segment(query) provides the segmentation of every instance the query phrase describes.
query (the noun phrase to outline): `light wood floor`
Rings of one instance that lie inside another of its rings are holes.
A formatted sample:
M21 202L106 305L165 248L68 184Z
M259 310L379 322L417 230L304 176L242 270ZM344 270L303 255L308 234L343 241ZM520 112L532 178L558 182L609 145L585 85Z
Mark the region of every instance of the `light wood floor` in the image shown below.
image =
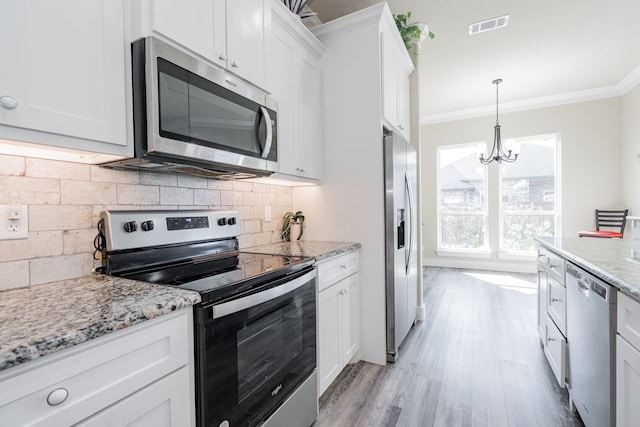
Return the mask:
M415 325L400 349L398 363L382 366L361 362L348 366L320 399L320 413L314 427L352 427L357 426L412 427L447 426L527 427L583 426L582 422L569 411L567 391L558 386L544 357L536 329L536 276L532 274L513 274L437 268L430 268L425 271L425 288L426 320Z

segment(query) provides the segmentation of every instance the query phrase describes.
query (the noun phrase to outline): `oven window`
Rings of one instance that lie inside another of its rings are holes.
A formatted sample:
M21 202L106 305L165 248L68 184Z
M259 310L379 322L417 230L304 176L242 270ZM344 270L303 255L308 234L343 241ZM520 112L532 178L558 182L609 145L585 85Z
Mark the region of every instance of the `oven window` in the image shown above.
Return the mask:
M270 379L298 357L303 350L302 317L302 303L300 295L293 302L250 323L237 333L238 351L238 397L240 404L251 396L252 392L259 389Z
M213 320L204 307L198 316L204 324L204 329L196 339L197 355L196 359L198 388L198 415L201 425L217 426L226 421L233 425L254 425L267 416L300 384L312 373L316 365L316 299L315 278L311 278L308 282L287 294L238 312Z

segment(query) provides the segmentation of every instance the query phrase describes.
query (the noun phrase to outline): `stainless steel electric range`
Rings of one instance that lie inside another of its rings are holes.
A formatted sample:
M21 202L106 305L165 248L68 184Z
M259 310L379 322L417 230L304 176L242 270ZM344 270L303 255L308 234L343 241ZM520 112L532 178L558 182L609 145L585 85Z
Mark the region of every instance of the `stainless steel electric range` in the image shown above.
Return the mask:
M239 251L238 238L241 228L238 212L234 211L106 211L101 214L99 247L104 253L104 272L110 275L197 291L201 294L202 302L194 307L196 408L197 425L210 427L311 425L317 416L316 341L316 275L313 258L257 254Z

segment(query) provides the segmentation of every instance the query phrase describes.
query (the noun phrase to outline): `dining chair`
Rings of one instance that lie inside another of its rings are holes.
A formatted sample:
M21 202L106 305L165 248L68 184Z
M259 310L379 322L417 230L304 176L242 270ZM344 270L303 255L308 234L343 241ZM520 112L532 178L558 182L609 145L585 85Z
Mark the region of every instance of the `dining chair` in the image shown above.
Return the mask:
M577 232L579 237L615 238L623 238L624 231L628 209L622 210L603 210L595 209L596 223L596 230L584 231Z

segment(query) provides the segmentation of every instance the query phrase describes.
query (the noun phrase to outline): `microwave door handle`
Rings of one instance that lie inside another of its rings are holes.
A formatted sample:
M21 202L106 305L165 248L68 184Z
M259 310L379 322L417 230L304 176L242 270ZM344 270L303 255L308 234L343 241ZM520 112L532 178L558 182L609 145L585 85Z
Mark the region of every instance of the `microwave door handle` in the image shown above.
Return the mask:
M273 130L270 116L267 109L260 105L260 111L262 116L265 121L267 130L265 143L261 156L262 158L266 158L270 151L272 143L273 137Z

